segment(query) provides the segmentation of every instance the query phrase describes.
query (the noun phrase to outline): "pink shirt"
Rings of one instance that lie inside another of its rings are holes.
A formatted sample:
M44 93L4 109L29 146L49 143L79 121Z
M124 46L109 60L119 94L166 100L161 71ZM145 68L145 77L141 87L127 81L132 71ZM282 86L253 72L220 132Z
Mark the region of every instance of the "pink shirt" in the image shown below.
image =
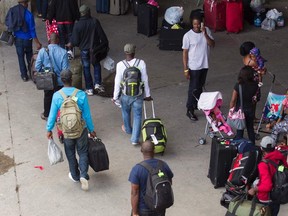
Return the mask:
M283 106L283 110L288 109L288 98L287 97L283 100L282 104Z

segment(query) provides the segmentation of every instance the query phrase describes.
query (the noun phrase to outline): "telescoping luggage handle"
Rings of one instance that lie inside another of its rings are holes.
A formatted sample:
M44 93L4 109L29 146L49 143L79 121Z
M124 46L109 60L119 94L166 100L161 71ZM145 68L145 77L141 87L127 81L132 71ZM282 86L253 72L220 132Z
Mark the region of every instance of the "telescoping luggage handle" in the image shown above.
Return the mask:
M153 100L151 100L152 112L152 117L155 118L155 115L154 104ZM146 107L145 103L146 104L145 100L143 104L144 114L144 118L147 119L147 114Z

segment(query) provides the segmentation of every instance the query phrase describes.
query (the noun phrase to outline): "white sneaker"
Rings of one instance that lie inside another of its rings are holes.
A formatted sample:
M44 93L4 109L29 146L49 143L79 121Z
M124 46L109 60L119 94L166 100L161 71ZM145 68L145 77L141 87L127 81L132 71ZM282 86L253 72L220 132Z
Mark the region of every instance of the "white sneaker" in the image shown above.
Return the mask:
M95 84L95 85L94 89L98 92L104 92L105 90L103 86L99 84Z
M73 50L69 50L67 51L68 57L69 61L70 60L74 59L74 55L72 51Z
M89 188L88 180L82 177L80 179L81 185L81 189L85 191L87 191Z
M78 181L74 180L70 172L69 173L68 175L71 180L75 183L79 182L79 179Z
M93 96L94 92L93 94L93 89L89 89L85 90L85 93L89 96Z

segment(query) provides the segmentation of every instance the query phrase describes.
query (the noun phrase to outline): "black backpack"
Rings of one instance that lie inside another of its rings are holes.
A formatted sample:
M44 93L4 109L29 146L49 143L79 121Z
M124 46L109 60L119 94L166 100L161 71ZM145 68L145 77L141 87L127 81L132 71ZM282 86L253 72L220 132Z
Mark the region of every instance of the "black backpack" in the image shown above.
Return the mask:
M270 193L270 197L273 202L276 203L280 204L284 204L288 203L288 169L281 164L277 164L273 161L266 159L261 160L268 165L268 169L271 176L271 172L269 164L271 164L275 167L276 171L273 177L273 187Z
M132 66L130 66L128 62L126 60L122 61L126 68L123 74L123 79L121 85L122 92L124 95L133 96L138 96L142 94L143 90L143 84L141 81L141 73L138 67L140 60L138 59L136 59L134 65Z
M173 205L174 201L174 197L170 179L169 179L167 175L163 170L164 166L164 162L160 160L158 160L156 168L154 168L146 162L142 160L142 162L138 164L144 167L144 168L148 170L149 174L146 185L146 192L144 196L144 199L145 203L149 209L158 212L160 212Z

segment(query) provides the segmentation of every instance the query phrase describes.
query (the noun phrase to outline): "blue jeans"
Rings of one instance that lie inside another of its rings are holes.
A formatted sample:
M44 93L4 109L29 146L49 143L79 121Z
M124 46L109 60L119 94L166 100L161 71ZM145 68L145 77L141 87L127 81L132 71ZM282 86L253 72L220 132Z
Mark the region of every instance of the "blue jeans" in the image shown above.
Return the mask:
M127 96L122 94L121 96L122 116L126 133L128 134L132 134L131 138L131 142L136 143L140 142L139 141L140 134L141 130L142 113L143 101L143 95L137 97ZM133 129L131 126L131 109L133 112Z
M23 79L24 77L28 78L27 69L25 61L25 54L26 56L26 60L29 68L31 64L31 59L33 54L32 43L32 39L30 40L28 40L17 38L15 40L15 45L18 58L19 65L21 76Z
M199 99L201 93L202 93L204 85L205 85L208 69L202 69L200 70L189 70L190 78L188 93L188 97L186 105L186 108L189 110L193 110L198 108L197 103L198 103L197 99Z
M255 139L254 124L254 113L252 108L249 110L244 110L245 119L247 132L249 140L253 143L255 144ZM235 139L238 139L243 138L244 132L244 130L237 130L236 136Z
M60 47L61 47L65 49L65 44L66 44L70 41L72 34L74 24L57 24L58 27L57 27L59 34L59 43Z
M83 67L84 72L85 84L86 89L93 89L93 79L91 75L90 68L90 55L89 50L82 50L81 53L81 59ZM94 76L95 84L97 84L101 85L102 78L101 75L101 67L100 63L95 63L97 64L93 65L94 69Z
M36 2L37 10L38 14L42 14L42 18L45 19L47 18L48 0L37 0Z
M89 163L88 154L88 131L85 127L82 134L79 138L75 139L65 139L64 137L64 144L65 152L68 162L69 166L69 170L74 180L79 180L81 176L82 177L88 180L89 178L87 171L88 172ZM79 165L75 154L75 149L77 149L77 151L79 158Z

